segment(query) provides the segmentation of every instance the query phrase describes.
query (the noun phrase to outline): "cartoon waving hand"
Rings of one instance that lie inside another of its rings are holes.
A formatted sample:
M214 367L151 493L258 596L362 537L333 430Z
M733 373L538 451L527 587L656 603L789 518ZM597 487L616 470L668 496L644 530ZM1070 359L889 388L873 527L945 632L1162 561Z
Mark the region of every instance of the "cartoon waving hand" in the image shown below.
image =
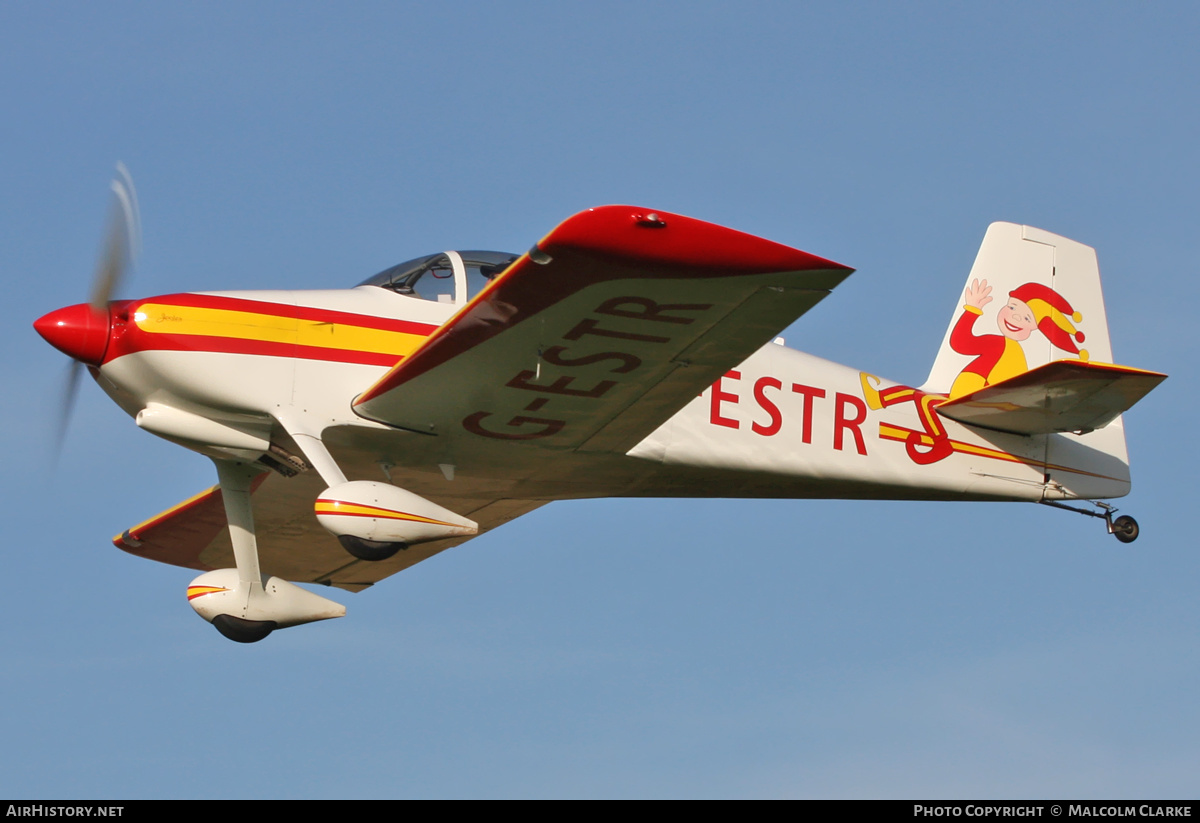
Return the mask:
M964 291L964 300L966 305L982 310L993 299L989 296L992 289L987 283L986 279L981 280L972 280L971 285Z

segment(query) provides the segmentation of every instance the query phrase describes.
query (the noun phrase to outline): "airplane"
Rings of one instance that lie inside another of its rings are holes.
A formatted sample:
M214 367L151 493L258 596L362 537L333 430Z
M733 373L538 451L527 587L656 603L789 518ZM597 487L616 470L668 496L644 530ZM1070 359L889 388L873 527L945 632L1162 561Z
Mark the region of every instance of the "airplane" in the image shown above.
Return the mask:
M1139 525L1104 501L1128 494L1131 480L1121 415L1167 376L1113 363L1096 255L1090 247L1030 226L996 222L989 227L926 383L915 388L786 348L776 335L824 299L853 269L794 248L681 215L626 205L594 207L566 219L524 253L451 250L418 256L344 289L178 293L130 300L112 298L137 252L140 235L133 181L120 166L110 223L91 301L51 311L33 324L43 339L72 358L71 397L82 366L140 428L213 459L219 484L115 536L113 545L131 554L203 572L186 589L195 612L234 642L257 642L278 629L345 615L345 607L296 584L321 584L355 592L555 500L606 497L833 498L1036 502L1098 518L1123 543L1138 538Z

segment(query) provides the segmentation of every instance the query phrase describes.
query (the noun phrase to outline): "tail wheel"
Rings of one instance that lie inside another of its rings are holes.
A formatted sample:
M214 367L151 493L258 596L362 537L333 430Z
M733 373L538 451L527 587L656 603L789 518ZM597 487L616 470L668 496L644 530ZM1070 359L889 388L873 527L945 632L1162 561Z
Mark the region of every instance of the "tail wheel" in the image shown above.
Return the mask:
M1140 530L1137 521L1133 518L1129 516L1121 516L1112 521L1112 532L1115 537L1123 543L1131 543L1137 539Z

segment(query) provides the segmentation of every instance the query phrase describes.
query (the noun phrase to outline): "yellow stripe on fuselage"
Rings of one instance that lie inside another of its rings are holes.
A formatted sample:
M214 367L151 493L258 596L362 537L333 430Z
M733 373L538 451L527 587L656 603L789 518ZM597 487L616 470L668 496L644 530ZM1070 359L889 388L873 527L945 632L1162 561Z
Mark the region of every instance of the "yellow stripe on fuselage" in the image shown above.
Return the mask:
M371 328L347 324L323 322L255 312L147 303L139 307L132 320L143 332L233 338L332 349L340 349L401 356L409 354L425 339L425 335Z

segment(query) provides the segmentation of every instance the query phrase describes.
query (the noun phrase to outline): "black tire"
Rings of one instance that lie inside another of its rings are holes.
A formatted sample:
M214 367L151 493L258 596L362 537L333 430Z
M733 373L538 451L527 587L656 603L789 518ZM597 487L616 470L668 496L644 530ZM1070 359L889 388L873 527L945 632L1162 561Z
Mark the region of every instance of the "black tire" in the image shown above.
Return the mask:
M408 549L407 544L402 542L384 542L367 540L349 535L339 535L338 540L348 553L361 560L376 562L388 559L399 551Z
M1116 538L1123 543L1131 543L1136 540L1139 534L1139 526L1134 518L1127 516L1122 516L1117 518L1113 522L1113 533Z
M222 635L231 640L241 643L255 643L265 638L279 626L275 621L254 621L223 614L213 618L212 624Z

